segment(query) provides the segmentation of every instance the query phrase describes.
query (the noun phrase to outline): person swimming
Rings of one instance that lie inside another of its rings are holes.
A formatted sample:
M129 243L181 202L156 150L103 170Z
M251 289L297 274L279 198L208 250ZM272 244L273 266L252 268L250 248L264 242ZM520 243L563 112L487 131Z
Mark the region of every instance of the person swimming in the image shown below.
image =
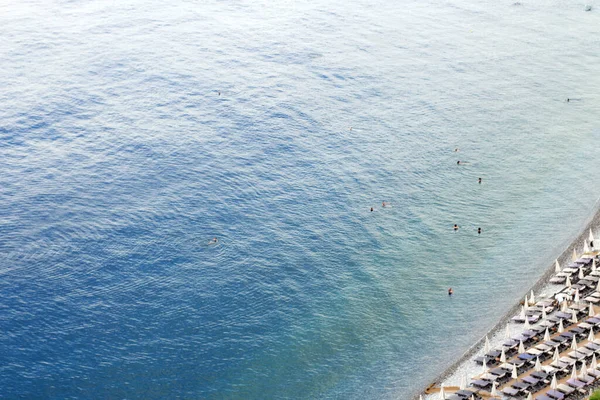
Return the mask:
M450 288L448 290L448 294L450 297L453 293L453 290L454 289Z
M382 203L382 207L386 207L386 204L384 200Z
M478 179L478 183L481 184L482 183L482 179L480 176Z
M459 229L459 226L456 224L455 223L453 228L455 232L456 231Z
M455 152L459 152L459 148L455 148L454 151Z
M481 234L482 231L480 227L478 229L478 234Z
M370 210L372 213L374 211L373 207L371 207Z
M210 240L208 244L210 245L218 243L218 239L215 237L211 240Z

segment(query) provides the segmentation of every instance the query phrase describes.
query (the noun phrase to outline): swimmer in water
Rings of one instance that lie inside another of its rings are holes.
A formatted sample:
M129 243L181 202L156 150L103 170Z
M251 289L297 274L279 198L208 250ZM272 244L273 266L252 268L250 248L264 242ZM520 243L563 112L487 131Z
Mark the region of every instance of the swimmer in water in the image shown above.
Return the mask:
M373 207L371 207L370 210L372 213L374 211Z
M385 207L386 205L385 201L382 202L382 207Z
M448 294L450 297L453 293L453 292L452 288L449 288L448 290Z
M570 100L571 99L567 98L567 102L570 102Z
M461 162L459 161L461 160L457 161L457 165L460 165Z
M455 148L454 151L455 152L459 152L459 148Z
M219 90L218 93L219 97L221 94L221 92Z
M454 224L454 228L453 226L454 231L458 231L459 227L457 224Z
M482 179L480 176L478 179L478 183L481 184L482 183Z
M478 230L478 234L481 234L481 229L479 226Z
M214 238L210 241L209 242L208 244L210 245L215 244L219 241L218 240L216 237Z

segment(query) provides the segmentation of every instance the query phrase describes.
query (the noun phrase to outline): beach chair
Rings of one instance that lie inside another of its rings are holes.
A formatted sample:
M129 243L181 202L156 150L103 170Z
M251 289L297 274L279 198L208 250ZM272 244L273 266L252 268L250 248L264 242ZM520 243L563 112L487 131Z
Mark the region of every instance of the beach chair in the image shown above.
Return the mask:
M502 390L502 392L503 394L510 397L517 397L521 395L522 393L522 391L513 387L507 387Z
M561 392L557 390L550 390L545 394L549 397L554 400L563 400L565 397L565 395Z
M571 386L567 385L563 383L564 384L560 384L557 386L557 390L561 392L566 396L567 396L571 394L577 390Z

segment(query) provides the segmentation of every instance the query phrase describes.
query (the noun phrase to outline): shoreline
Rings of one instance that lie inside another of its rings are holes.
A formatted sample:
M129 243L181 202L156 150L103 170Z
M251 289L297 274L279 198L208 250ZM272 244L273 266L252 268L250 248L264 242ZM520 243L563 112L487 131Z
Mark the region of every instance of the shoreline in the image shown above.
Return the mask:
M434 386L438 386L451 377L458 371L465 368L465 364L475 362L471 359L481 350L484 345L486 336L492 337L502 332L513 316L519 313L521 305L520 302L532 289L535 293L539 293L544 289L548 289L551 284L549 281L555 273L554 267L554 262L552 262L533 285L519 297L513 306L509 308L495 324L490 329L485 335L467 349L457 360L452 363L440 374L425 387L421 388L411 399L418 400L420 395L426 396L425 391ZM594 227L600 227L600 198L598 198L594 204L591 215L584 223L584 226L577 235L556 258L562 266L569 263L574 249L581 247L583 242L588 235L590 229L595 232ZM578 253L582 253L581 249Z

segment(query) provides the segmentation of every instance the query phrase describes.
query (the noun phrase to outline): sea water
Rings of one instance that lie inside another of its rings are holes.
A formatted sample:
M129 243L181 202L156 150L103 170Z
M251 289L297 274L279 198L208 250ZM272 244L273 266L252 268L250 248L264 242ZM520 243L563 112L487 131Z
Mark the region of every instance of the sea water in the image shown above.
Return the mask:
M224 1L9 1L0 4L0 398L223 399L406 399L417 393L482 335L524 294L596 210L599 195L600 8L585 13L585 3L552 1L402 0Z

